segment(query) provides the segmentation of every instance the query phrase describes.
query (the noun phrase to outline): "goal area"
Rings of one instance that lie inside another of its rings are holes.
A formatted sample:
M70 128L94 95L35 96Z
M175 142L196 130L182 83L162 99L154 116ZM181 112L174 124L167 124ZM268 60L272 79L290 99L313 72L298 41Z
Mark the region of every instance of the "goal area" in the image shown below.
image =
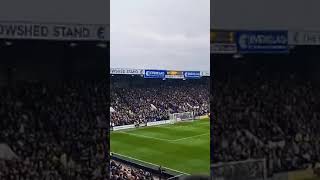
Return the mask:
M181 121L187 121L194 120L195 116L194 118L194 112L185 112L181 113L175 113L169 114L170 121L171 119L173 123Z
M251 160L240 161L236 161L228 162L213 164L211 166L211 180L265 180L267 179L267 175L266 160L264 159L249 159Z

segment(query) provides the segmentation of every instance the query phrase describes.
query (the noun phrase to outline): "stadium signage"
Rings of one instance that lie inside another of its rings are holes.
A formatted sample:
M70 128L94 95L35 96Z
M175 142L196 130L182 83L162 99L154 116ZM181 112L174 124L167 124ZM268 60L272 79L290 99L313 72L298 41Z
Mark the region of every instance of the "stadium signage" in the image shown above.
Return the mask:
M189 79L197 79L201 78L201 72L199 71L185 71L184 74L184 78Z
M211 53L214 54L233 54L237 53L237 46L234 42L234 44L224 43L215 43L211 44Z
M172 79L184 79L185 77L183 71L167 71L166 76L165 74L165 78Z
M211 53L216 54L232 54L237 53L237 45L235 39L236 41L236 33L231 31L225 31L221 30L219 31L211 31L210 38L211 45L210 50Z
M201 74L201 76L210 76L210 71L202 71Z
M111 130L115 131L127 129L135 128L135 125L133 124L131 125L117 126L113 127L113 129Z
M169 124L172 123L172 120L162 120L162 121L148 122L147 121L147 126L153 126L165 124Z
M304 31L306 32L289 32L289 44L292 45L320 45L320 32L308 31Z
M184 79L184 75L166 75L165 78L172 79Z
M119 68L110 68L110 74L118 74L133 75L142 75L144 74L144 70L142 69L135 69Z
M288 52L289 48L288 47L288 32L286 31L241 31L237 33L237 47L239 52L242 53L281 53Z
M55 24L41 23L19 22L0 22L0 38L7 39L33 39L56 40L76 40L105 41L109 40L109 27L106 25L97 25L75 24Z
M164 70L145 70L144 77L145 78L155 78L162 79L166 77L166 71Z
M210 42L212 43L216 43L231 44L235 44L235 32L229 31L211 31L210 34Z

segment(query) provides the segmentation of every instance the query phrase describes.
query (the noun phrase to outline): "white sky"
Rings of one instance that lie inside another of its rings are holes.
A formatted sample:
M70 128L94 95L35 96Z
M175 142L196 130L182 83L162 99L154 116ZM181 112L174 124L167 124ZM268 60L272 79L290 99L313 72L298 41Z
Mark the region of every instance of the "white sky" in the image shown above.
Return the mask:
M235 30L244 29L255 30L259 29L278 30L293 30L291 31L299 30L315 30L319 31L320 27L320 23L319 19L320 13L319 9L320 5L320 0L309 0L305 1L301 0L214 0L211 4L212 15L211 22L212 29L226 29Z
M138 68L184 70L202 70L209 71L210 67L210 0L111 0L110 11L110 46L111 58L110 60L111 68Z
M109 24L109 9L109 0L29 0L25 1L17 0L0 0L0 21L29 21L33 22L56 23L70 23L93 24Z

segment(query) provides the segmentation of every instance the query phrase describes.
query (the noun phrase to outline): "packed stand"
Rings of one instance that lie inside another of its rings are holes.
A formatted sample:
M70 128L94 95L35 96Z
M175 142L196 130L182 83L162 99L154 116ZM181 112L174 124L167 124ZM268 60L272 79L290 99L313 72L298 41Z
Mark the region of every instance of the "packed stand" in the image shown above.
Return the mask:
M111 87L111 107L115 110L111 114L111 122L112 126L116 126L127 125L137 123L141 123L164 120L168 120L170 112L171 113L194 112L196 116L204 115L209 113L209 87L208 83L199 84L195 84L191 81L182 83L177 80L176 83L161 83L161 85L132 87Z
M1 87L0 92L0 142L10 147L12 156L3 157L0 160L0 179L13 180L19 179L28 180L53 179L58 180L73 179L82 180L80 179L106 180L109 176L108 157L106 157L108 150L108 124L106 121L108 116L107 109L108 105L106 101L108 94L108 84L101 82L94 82L78 81L76 82L52 82L48 83L30 82L15 84L14 87Z
M300 169L312 165L320 161L320 120L320 103L319 86L312 82L296 78L294 75L290 74L288 78L276 79L258 78L254 80L246 80L239 78L217 80L214 84L215 93L213 95L213 121L212 128L213 136L212 140L213 154L212 163L236 161L264 158L267 160L267 166L269 170L276 172Z
M110 163L110 175L111 175L110 179L113 180L154 180L159 179L151 173L147 171L140 169L135 168L121 163L113 160Z

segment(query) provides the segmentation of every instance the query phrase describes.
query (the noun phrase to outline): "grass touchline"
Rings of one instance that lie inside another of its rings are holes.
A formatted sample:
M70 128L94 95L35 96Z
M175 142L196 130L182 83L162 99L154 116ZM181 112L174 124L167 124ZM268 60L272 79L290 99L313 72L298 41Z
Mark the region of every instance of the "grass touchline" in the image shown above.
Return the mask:
M122 156L126 156L141 162L148 162L148 164L153 164L159 166L166 167L169 169L190 174L209 174L210 170L210 147L207 145L210 144L210 120L208 119L196 120L171 124L139 128L126 130L122 130L111 132L110 143L111 141L111 151Z

